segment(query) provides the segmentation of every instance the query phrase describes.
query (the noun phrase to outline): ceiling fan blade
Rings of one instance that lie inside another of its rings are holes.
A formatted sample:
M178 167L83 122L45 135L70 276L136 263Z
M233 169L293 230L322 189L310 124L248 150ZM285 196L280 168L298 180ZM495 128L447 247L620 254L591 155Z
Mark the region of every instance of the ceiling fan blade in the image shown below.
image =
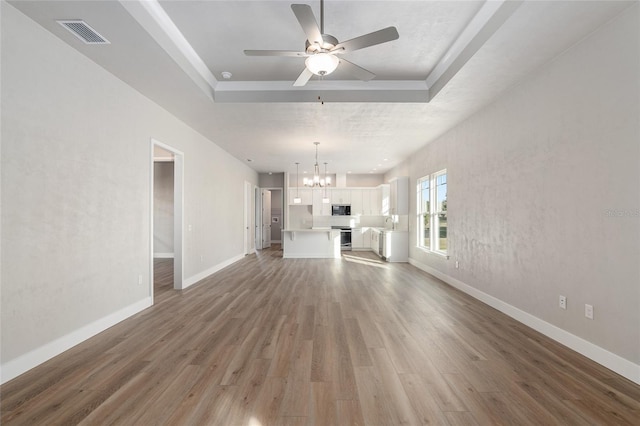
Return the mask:
M356 77L360 80L364 81L368 81L374 78L375 74L357 65L342 58L340 58L340 67L344 70Z
M306 85L306 84L313 75L314 74L305 67L304 69L297 79L294 83L293 86L302 86Z
M310 6L305 4L292 4L291 7L304 32L307 36L307 40L312 44L315 43L319 45L323 45L323 39L318 25Z
M344 52L349 52L398 39L399 35L395 27L388 27L362 36L361 36L342 42L335 46L331 51L335 53Z
M304 52L300 52L280 50L244 50L245 56L275 56L298 57L305 57L309 56Z

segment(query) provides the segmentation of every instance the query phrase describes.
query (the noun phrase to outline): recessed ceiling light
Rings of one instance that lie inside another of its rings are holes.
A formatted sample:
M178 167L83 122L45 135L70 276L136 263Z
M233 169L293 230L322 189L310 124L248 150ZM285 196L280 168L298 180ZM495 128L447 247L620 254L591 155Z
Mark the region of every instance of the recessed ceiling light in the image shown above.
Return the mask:
M351 174L353 172L351 171L347 171L348 174Z
M386 158L382 161L388 161L388 158Z
M274 174L272 172L268 172L269 176L270 175Z
M383 164L378 164L378 167L381 167L382 165Z
M221 72L222 77L225 79L230 79L232 77L232 73L227 71L222 71L224 72Z
M374 171L377 171L377 169L375 168L371 169Z

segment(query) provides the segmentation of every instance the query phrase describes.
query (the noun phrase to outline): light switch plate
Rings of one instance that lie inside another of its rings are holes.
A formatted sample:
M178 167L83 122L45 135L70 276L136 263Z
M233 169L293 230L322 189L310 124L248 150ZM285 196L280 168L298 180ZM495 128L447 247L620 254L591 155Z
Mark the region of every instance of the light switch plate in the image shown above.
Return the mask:
M586 304L585 305L585 317L589 319L594 319L594 309L592 305Z

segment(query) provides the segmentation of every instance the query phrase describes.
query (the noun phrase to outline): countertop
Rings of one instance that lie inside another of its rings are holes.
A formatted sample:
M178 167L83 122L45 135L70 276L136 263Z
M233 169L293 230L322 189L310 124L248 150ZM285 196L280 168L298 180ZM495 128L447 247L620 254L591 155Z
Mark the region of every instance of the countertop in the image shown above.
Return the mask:
M383 233L381 232L388 233L406 233L409 231L407 230L394 230L381 227L356 227L351 229L371 229Z
M321 232L334 231L339 232L340 230L339 229L325 228L301 228L297 229L285 229L281 231L284 232Z

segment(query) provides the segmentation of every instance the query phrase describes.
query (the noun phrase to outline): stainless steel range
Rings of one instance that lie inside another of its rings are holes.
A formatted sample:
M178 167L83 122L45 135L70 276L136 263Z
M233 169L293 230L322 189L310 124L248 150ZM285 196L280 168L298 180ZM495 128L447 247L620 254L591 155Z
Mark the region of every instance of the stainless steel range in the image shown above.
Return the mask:
M340 243L341 251L352 251L352 231L351 227L339 226L332 226L332 229L340 229Z

